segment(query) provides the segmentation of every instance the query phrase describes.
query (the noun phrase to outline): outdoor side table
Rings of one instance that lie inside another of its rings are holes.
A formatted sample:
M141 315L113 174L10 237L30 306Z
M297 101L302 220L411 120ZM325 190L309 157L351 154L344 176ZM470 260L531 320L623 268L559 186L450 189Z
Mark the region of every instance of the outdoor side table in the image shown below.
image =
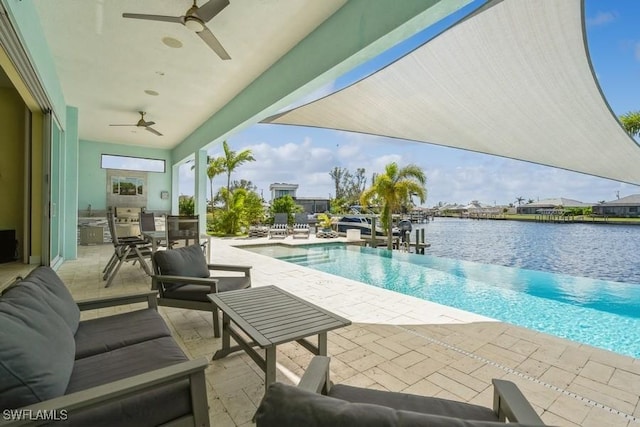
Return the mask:
M223 312L222 341L222 348L214 354L213 359L217 360L239 350L244 350L265 373L265 388L276 380L276 349L277 345L293 341L297 342L315 355L327 355L327 331L350 325L351 321L321 308L309 302L295 296L275 286L265 286L208 295L208 299ZM317 346L305 338L318 335ZM259 347L265 350L264 358L254 347ZM236 328L240 330L253 341L247 341ZM234 339L238 345L231 346L230 338Z

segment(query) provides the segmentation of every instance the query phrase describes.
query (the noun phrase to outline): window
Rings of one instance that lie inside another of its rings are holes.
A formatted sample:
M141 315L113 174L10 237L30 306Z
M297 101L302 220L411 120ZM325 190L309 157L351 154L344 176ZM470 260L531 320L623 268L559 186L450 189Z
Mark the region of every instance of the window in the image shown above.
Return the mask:
M105 169L116 169L149 172L158 172L165 173L165 160L144 158L125 156L102 154L101 161L101 167Z
M112 190L112 194L117 195L130 195L135 196L144 194L144 179L132 177L115 177L111 176Z
M276 198L284 197L288 195L292 195L292 192L289 190L276 190L275 195L276 193Z

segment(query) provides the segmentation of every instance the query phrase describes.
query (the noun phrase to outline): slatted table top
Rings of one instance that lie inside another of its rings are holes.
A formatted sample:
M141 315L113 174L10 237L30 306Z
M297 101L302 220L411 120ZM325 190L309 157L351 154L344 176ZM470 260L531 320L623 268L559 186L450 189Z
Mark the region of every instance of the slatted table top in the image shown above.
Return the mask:
M351 321L321 308L275 286L266 286L208 295L209 299L216 305L240 328L248 335L262 348L273 346L350 325Z

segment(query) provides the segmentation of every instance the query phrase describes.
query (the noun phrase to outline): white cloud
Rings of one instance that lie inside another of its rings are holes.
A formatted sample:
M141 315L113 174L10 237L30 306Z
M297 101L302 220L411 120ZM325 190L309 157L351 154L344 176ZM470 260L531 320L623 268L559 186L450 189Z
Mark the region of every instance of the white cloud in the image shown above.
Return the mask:
M603 26L611 23L615 21L618 17L618 13L614 11L605 12L601 11L598 11L595 16L587 19L587 26Z
M344 167L353 173L358 168L365 168L368 186L372 173L382 172L385 165L393 161L403 166L413 162L424 170L427 177L428 198L425 206L433 206L439 202L466 203L475 200L489 204L512 204L518 196L533 200L557 197L563 197L588 202L615 199L616 192L620 191L620 197L640 193L639 187L561 170L508 159L426 144L340 132L319 132L313 129L294 129L280 128L270 136L267 132L259 132L240 143L230 140L231 150L250 149L257 160L240 166L232 175L232 179L246 179L252 181L268 201L270 197L269 185L278 182L299 184L298 195L302 197L327 197L334 192L334 185L329 173L335 166ZM180 194L193 194L193 173L187 165L180 170ZM214 189L226 185L226 175L214 179ZM211 152L212 156L220 156L222 152L219 146L217 152Z

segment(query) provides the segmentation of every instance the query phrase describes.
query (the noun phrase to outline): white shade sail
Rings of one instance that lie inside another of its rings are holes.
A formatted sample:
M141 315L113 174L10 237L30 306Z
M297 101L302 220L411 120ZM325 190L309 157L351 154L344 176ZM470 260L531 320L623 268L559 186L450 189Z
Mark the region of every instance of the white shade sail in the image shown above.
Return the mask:
M263 122L338 129L453 147L546 165L634 184L640 184L640 146L624 131L602 95L591 66L585 38L583 4L581 0L505 0L491 2L475 14L378 72L342 90L313 102L269 118Z

